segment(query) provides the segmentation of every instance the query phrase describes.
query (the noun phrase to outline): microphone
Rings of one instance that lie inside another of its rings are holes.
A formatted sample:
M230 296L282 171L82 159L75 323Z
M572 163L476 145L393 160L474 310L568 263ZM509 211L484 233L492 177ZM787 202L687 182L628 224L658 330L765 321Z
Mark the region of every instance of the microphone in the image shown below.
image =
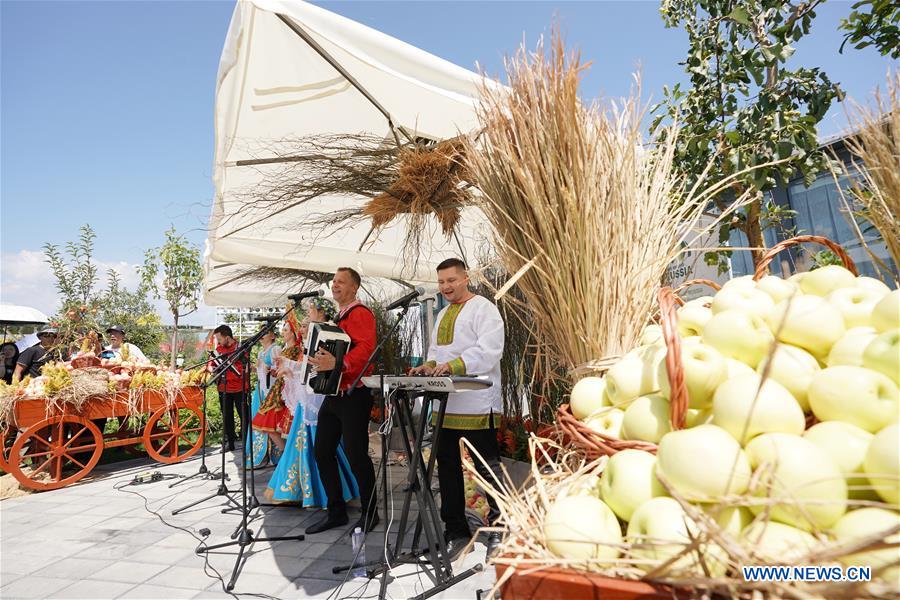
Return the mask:
M289 295L288 299L294 302L298 302L299 301L307 298L324 296L324 291L320 290L305 292Z
M425 294L425 291L423 287L417 287L400 298L395 300L385 307L386 312L406 305L421 295Z

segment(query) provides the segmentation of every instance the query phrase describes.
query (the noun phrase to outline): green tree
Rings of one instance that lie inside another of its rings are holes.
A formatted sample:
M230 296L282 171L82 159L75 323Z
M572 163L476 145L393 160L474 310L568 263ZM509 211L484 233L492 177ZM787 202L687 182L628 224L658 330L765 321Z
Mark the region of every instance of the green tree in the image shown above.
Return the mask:
M161 325L159 316L147 297L147 290L140 286L135 292L122 288L120 276L114 269L107 270L107 289L98 289L100 279L98 266L93 260L95 233L89 225L82 225L78 240L66 243L64 253L58 246L48 243L43 246L46 259L51 268L60 298L60 311L51 319L61 332L57 342L63 347L71 351L87 332L93 330L101 333L111 324L120 324L125 328L130 342L136 344L150 357L158 356L161 337Z
M846 32L839 52L843 52L844 46L849 42L858 50L872 45L883 55L889 55L894 59L900 58L900 4L895 0L862 0L852 5L852 11L849 17L841 20L841 29Z
M166 239L163 245L157 248L152 248L146 252L144 264L141 268L142 284L158 298L164 299L173 318L174 324L171 342L170 365L174 370L178 344L178 328L180 319L194 312L198 307L203 274L199 248L191 244L173 228L165 232ZM157 284L157 278L161 274L161 283Z
M660 10L667 27L685 29L689 40L689 52L683 64L691 82L684 90L680 84L664 88L664 100L653 109L657 114L653 124L654 131L661 121L671 119L679 125L679 142L675 163L689 184L696 182L712 160L711 181L720 180L752 168L735 180L729 191L715 201L723 209L730 194L736 196L749 192L753 200L720 230L720 240L728 240L732 227L743 231L752 247L764 248L763 229L771 224L766 211L765 193L778 183L800 173L809 185L818 173L827 168L827 159L818 149L816 127L840 92L820 68L786 68L796 43L809 33L816 9L823 0L796 1L780 0L663 0ZM725 256L711 254L706 257L710 264L725 264ZM763 250L752 251L754 264L759 263Z

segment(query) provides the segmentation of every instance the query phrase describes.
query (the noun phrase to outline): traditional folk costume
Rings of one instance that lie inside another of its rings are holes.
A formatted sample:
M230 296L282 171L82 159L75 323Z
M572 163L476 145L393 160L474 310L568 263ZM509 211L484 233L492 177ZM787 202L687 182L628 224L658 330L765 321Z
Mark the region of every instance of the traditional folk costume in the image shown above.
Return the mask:
M267 395L274 377L268 370L274 368L275 360L281 354L278 346L273 343L267 348L261 351L257 361L257 386L253 393L251 408L251 419L255 418L259 410L261 402ZM265 465L268 460L277 465L280 454L280 451L265 432L260 431L253 427L248 435L248 440L245 444L246 464L253 467L260 467Z
M283 392L286 378L280 375L272 385L252 422L254 428L267 433L276 433L286 438L290 430L293 407L289 408L286 404ZM295 309L290 306L285 319L285 323L290 329L294 336L294 344L282 351L281 358L293 361L297 361L302 355L302 344L300 334L300 321Z
M285 360L284 369L290 369L291 376L285 378L283 394L287 406L294 411L284 453L268 484L266 495L273 502L297 502L303 507L325 507L328 501L325 488L319 473L314 454L314 444L318 415L324 396L310 393L300 377L300 363L292 360ZM358 487L342 447L338 447L337 456L343 500L347 501L359 495Z
M496 432L502 412L502 396L500 362L504 346L504 323L496 306L484 297L476 295L465 302L451 304L439 312L427 356L427 364L432 367L446 362L454 375L486 376L494 385L483 390L459 392L448 395L444 421L438 436L437 458L441 500L441 517L445 525L446 540L472 536L465 514L464 484L459 443L461 438L466 438L488 464L489 470L478 460L474 460L478 471L487 480L500 479L500 459ZM494 523L500 515L495 501L488 495L490 523ZM435 407L433 419L438 415Z

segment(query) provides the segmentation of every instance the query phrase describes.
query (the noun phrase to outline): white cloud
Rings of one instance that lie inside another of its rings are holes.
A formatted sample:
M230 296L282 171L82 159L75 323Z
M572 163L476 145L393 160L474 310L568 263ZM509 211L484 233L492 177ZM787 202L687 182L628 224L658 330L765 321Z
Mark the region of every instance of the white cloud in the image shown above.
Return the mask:
M0 302L29 306L51 315L56 312L59 306L58 296L53 275L42 251L21 250L17 253L3 253L0 257ZM105 287L107 283L107 270L112 269L118 273L123 287L134 290L140 280L135 265L124 261L104 260L99 258L95 260L98 268L99 278L98 287ZM201 305L196 312L183 319L183 324L202 325L210 325L216 322L216 308ZM160 300L152 301L164 323L172 323L172 318L164 302Z

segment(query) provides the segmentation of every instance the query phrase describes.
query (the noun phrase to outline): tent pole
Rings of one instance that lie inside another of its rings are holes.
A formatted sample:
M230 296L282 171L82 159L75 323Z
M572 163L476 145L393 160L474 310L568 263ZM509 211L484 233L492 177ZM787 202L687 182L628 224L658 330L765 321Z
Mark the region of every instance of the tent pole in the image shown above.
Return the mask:
M390 114L372 95L323 48L303 29L292 20L282 14L276 13L278 17L282 21L312 48L335 69L385 116L387 120L398 146L401 145L398 134L398 131L404 135L409 142L415 142L403 129L396 127Z

